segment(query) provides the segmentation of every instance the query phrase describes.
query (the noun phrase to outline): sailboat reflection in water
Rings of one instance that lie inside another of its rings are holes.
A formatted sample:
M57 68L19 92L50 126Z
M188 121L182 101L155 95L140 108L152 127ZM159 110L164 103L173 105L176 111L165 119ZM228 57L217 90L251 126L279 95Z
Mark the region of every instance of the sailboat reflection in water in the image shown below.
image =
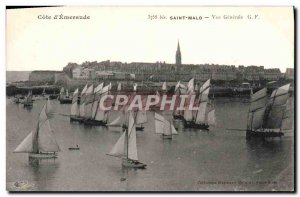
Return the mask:
M118 157L122 158L122 165L123 167L134 168L144 168L148 165L142 163L138 161L137 147L136 140L136 134L135 121L133 116L133 112L129 111L129 121L128 126L123 133L117 142L111 150L107 155L112 156Z
M61 151L60 150L59 145L58 145L53 132L51 128L47 113L48 109L49 111L49 105L48 107L46 103L43 107L42 111L40 112L38 120L36 129L29 133L28 135L14 151L14 153L29 153L29 158L45 159L52 158L57 158L57 152Z

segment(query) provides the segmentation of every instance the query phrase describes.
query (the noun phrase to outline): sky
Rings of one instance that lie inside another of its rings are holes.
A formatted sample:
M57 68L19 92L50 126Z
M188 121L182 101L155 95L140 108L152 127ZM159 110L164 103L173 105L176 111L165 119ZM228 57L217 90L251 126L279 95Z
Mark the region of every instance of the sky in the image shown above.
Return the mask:
M164 61L168 63L175 63L175 55L178 39L180 43L183 64L210 64L243 65L247 66L251 65L264 66L268 68L279 68L283 72L288 68L294 68L294 20L292 7L152 7L86 7L60 7L46 8L14 9L6 10L6 70L60 70L70 62L81 63L87 61L102 61L106 60L128 62L149 62ZM72 19L53 19L54 16L61 14L68 16L86 15L91 18L86 20ZM170 16L188 16L203 17L202 20L170 20ZM159 19L149 20L148 15L166 16L167 20ZM223 19L229 15L242 16L244 19ZM247 19L247 15L253 15L258 14L258 19ZM41 15L49 15L52 19L37 19ZM213 19L212 15L220 16L220 19Z

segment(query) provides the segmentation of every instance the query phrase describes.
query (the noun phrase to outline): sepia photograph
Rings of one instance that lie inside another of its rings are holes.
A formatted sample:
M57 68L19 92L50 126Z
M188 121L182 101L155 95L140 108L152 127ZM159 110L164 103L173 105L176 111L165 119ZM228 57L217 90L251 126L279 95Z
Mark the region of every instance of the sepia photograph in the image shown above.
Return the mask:
M295 96L295 8L291 6L35 6L6 6L6 38L6 190L10 192L242 192L295 192Z

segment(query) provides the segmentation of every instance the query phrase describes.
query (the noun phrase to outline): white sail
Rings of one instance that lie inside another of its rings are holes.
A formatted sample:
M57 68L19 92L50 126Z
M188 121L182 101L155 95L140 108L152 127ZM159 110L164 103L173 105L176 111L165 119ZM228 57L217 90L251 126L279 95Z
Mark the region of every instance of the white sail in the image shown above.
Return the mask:
M121 91L122 89L122 84L120 83L118 83L117 91Z
M97 111L97 113L95 117L95 120L100 121L105 121L106 116L105 115L105 111L101 110L100 107L99 107Z
M194 90L197 91L199 90L198 84L196 84Z
M128 135L128 158L134 160L138 160L137 148L136 139L136 133L135 124L132 112L130 112L129 118Z
M94 90L94 94L100 93L103 87L103 83L99 84Z
M136 82L133 86L133 91L137 91L137 88L138 84Z
M208 97L210 88L205 89L201 94L200 92L199 98L199 102L208 102L209 101Z
M50 126L50 123L45 112L46 106L44 106L44 107L40 114L39 120L38 139L38 149L43 152L55 152L60 151L60 149L55 139L54 134Z
M136 120L136 124L143 124L147 122L147 115L146 111L138 111L137 113Z
M32 132L30 132L27 136L17 147L14 151L14 153L29 153L33 152L33 149L32 144L33 146L32 137Z
M66 95L68 98L69 94L68 89L66 89Z
M166 135L172 135L172 130L170 122L166 119L164 119L164 123L163 134Z
M164 130L164 117L156 113L155 113L154 117L155 119L155 133L162 134Z
M193 111L188 109L188 107L186 107L186 109L184 111L183 115L185 120L188 121L192 121L193 117Z
M208 120L208 124L211 125L216 125L216 123L215 110L211 110L208 114L208 118L207 116Z
M206 123L205 117L206 113L207 102L201 102L199 106L199 108L197 112L197 114L196 121L194 121L198 124L201 124Z
M85 117L85 103L84 103L80 105L79 108L79 116L81 117Z
M60 95L64 94L64 88L62 87L60 91Z
M187 87L187 92L190 94L194 93L194 78L193 78L188 82Z
M49 116L53 114L53 108L49 99L48 97L46 107L46 114Z
M199 92L201 93L209 87L210 87L210 79L209 79L200 87Z
M74 102L71 106L71 110L70 115L73 116L78 116L79 114L79 110L77 102L75 104Z
M121 124L121 119L119 115L116 119L111 122L112 123L107 124L107 126L120 126Z
M171 131L172 135L177 135L178 133L173 124L171 124Z
M156 91L156 95L159 96L160 99L160 95L158 91Z
M264 88L258 91L254 94L251 97L251 103L249 111L254 111L263 107L265 107L267 100L266 101L267 94L267 90L268 89Z
M84 117L88 119L91 119L92 117L92 109L95 96L93 93L94 92L94 88L92 84L87 90L86 92L85 107L85 115Z
M262 128L264 115L265 111L266 108L264 107L262 108L260 108L254 111L249 113L248 120L247 128L250 129L254 129L254 130Z
M270 102L271 101L273 106L276 105L282 105L286 104L287 100L289 96L288 92L289 90L290 84L286 84L288 85L285 85L281 87L280 87L272 92L272 94L270 98Z
M167 90L167 86L165 81L162 86L162 90L165 91Z
M284 118L286 109L286 104L289 96L288 91L289 91L290 83L286 85L282 86L275 90L273 92L270 98L270 101L267 107L265 114L263 126L264 128L273 129L277 129L282 127L282 122Z
M81 93L81 97L84 93L85 94L86 91L88 87L88 85L86 84Z
M268 111L267 119L264 123L263 127L265 128L272 129L277 129L281 128L285 110L286 106L284 105L280 105L276 106L272 106L269 112Z
M112 156L121 157L125 157L125 142L126 132L123 132L123 133L120 138L119 138L117 142L108 154L108 155Z
M78 87L74 92L73 94L72 103L77 103L78 101Z

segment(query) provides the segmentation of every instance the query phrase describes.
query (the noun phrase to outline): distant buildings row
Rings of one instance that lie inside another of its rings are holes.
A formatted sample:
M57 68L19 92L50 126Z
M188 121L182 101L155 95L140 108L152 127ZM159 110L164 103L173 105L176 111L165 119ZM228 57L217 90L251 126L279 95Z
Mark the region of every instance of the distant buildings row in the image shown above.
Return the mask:
M136 62L127 64L127 63L104 61L102 62L85 62L80 65L72 63L68 64L63 70L70 78L81 80L81 79L98 80L108 79L117 80L153 81L187 81L193 77L198 81L203 81L209 78L216 80L225 81L240 80L255 81L264 80L269 81L278 80L282 78L290 79L294 79L294 69L288 68L284 74L279 69L275 68L271 69L266 69L262 66L239 66L239 67L224 65L194 65L188 64L184 65L168 64L160 62L152 63L148 63Z

